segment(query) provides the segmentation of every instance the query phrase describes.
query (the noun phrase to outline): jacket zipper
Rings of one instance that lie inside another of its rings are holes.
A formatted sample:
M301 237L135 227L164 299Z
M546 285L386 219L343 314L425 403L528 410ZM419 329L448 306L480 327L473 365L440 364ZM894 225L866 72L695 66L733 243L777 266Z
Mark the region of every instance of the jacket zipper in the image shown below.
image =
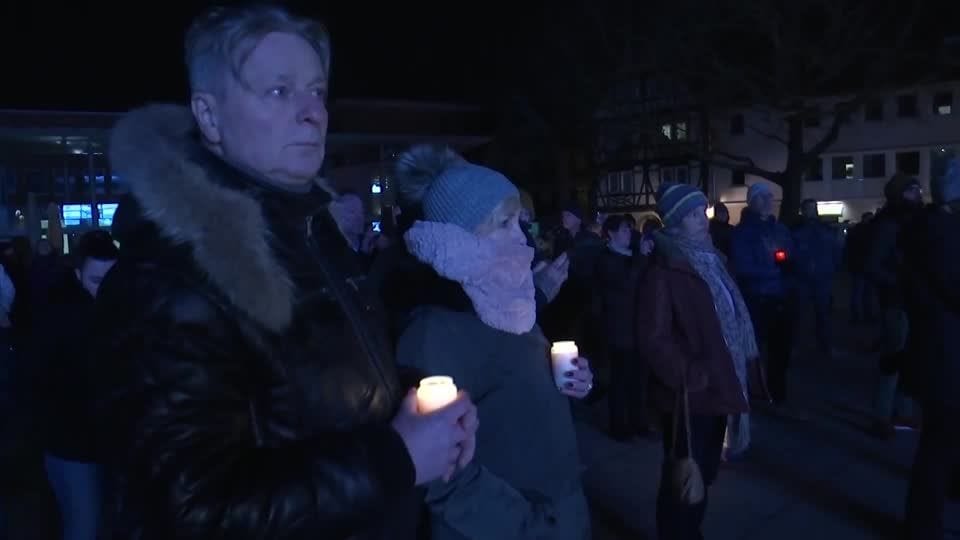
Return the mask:
M341 307L356 335L362 349L373 364L381 380L394 399L399 395L391 380L386 376L383 366L383 359L370 345L368 340L372 338L366 330L362 320L354 312L355 306L343 293L332 271L322 257L314 252L313 221L315 216L307 216L306 221L306 242L312 257L317 263L326 280L335 299Z

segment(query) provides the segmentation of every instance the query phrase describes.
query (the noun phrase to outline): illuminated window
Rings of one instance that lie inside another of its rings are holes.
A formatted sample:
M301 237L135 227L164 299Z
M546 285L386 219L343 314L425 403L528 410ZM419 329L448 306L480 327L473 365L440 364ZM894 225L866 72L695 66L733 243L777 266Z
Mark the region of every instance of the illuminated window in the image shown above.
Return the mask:
M854 161L852 156L837 156L832 159L831 167L833 179L853 179L855 170L854 165Z
M378 177L374 178L371 184L371 194L378 195L382 193L382 188L381 179Z
M92 209L90 204L67 204L62 206L62 213L65 226L78 226L85 222L89 223L92 218Z
M99 222L99 227L108 227L112 226L113 218L118 205L117 203L105 203L103 204L98 204Z
M661 126L661 130L664 137L668 139L672 139L672 125L670 124L665 124Z
M688 137L687 122L679 122L675 124L675 136L676 140L681 141L686 141Z
M822 201L817 203L817 209L820 216L842 216L844 212L844 203L841 201Z

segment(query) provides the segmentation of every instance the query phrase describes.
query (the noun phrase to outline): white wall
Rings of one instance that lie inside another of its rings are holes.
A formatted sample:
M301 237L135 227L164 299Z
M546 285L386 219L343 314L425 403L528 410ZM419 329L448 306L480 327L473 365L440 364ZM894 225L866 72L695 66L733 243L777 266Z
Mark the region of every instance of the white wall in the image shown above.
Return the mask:
M890 91L883 99L883 120L866 122L864 110L858 111L847 125L842 126L838 139L822 156L822 181L804 181L803 196L823 201L840 201L844 202L842 219L857 221L863 212L877 210L883 203L883 185L897 171L896 156L897 152L919 152L920 162L919 174L915 175L928 193L932 161L931 154L960 155L960 81ZM757 108L729 111L716 115L712 122L717 148L728 153L750 157L758 167L775 171L783 169L786 163L786 147L771 137L786 138L785 123L777 114ZM731 218L737 221L746 193L746 188L732 186L732 173L728 170L713 168L714 192L731 208ZM885 170L883 176L876 178L865 177L863 156L870 154L885 154ZM839 156L851 156L854 163L853 178L832 179L832 159ZM898 95L913 94L917 96L916 117L902 118L898 116ZM825 113L820 127L805 128L805 143L808 148L818 142L830 125L833 118ZM943 92L952 92L952 113L948 115L934 115L934 95ZM745 134L731 134L731 117L738 113L745 115ZM842 97L815 100L828 113ZM748 175L745 180L748 185L761 180Z

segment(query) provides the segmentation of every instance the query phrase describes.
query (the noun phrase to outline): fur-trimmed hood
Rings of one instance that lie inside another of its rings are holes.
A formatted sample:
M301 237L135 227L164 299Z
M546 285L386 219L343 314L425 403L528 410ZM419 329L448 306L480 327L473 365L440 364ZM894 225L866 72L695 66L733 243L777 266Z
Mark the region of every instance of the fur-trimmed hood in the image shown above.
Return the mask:
M130 112L114 126L110 140L109 155L112 168L128 186L139 208L136 216L123 216L128 219L145 220L153 225L160 236L174 247L188 247L195 265L232 304L254 320L275 332L286 328L291 321L294 302L294 289L285 269L275 256L269 242L270 232L261 202L254 196L255 190L223 182L226 176L241 178L245 176L231 168L203 147L199 141L193 116L187 108L173 105L153 105Z

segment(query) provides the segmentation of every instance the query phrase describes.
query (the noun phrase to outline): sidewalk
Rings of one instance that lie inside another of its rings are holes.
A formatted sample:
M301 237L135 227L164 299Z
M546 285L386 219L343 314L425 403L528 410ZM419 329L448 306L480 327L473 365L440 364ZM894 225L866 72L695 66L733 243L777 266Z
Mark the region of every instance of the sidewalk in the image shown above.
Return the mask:
M795 357L790 383L791 400L802 413L793 419L759 411L753 415L753 444L745 460L722 467L717 483L711 489L704 533L709 540L895 539L900 528L909 472L917 438L914 432L899 432L893 441L878 441L863 431L868 424L871 384L875 377L870 360L855 356L838 356L830 367L818 359ZM655 538L655 501L662 453L659 442L649 441L621 444L611 440L604 434L603 401L586 414L579 414L578 433L585 467L584 483L595 517L595 538L599 540ZM948 538L960 538L960 505L954 503L947 508Z

